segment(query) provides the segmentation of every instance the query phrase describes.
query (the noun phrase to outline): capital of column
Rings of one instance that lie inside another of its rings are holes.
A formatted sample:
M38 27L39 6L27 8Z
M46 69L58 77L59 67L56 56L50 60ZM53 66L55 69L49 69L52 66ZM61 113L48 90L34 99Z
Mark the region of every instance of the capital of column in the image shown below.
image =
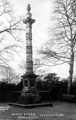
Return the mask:
M30 11L31 9L30 4L27 5L27 10L26 17L23 21L24 24L28 23L32 24L36 21L33 19L32 20L32 15Z
M35 20L30 18L27 18L23 20L23 23L26 24L28 23L32 24L36 21Z

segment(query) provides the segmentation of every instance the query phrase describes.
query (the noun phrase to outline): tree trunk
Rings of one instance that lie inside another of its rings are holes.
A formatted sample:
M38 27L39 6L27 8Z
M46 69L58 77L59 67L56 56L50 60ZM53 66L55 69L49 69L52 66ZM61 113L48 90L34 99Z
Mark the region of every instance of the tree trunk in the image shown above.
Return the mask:
M72 46L71 53L70 66L69 75L69 79L68 83L67 94L71 94L72 82L73 78L73 74L74 62L74 55L73 48Z

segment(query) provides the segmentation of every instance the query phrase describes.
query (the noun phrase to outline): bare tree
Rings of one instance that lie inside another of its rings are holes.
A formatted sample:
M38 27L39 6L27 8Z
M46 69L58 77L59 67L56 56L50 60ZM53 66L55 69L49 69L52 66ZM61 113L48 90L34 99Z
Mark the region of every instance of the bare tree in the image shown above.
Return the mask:
M56 17L55 21L56 23L57 24L53 23L55 24L54 29L53 29L49 31L51 34L51 38L48 45L44 49L40 50L40 53L45 57L43 58L50 59L50 57L53 61L54 65L62 64L67 63L69 66L69 77L68 88L67 92L69 93L71 92L71 88L73 77L73 73L74 63L76 59L76 1L74 0L55 0L55 9L54 14ZM51 60L50 62L52 62Z
M0 72L2 79L2 81L9 83L13 83L17 84L18 83L20 79L19 75L15 74L17 73L10 67L2 66L0 68Z
M19 44L18 46L19 40L20 42L19 36L19 32L20 32L24 29L20 26L23 26L21 25L21 21L20 19L16 19L14 16L12 8L10 4L10 3L5 0L0 0L0 74L4 79L6 81L12 83L10 82L14 82L17 83L19 79L19 78L18 74L17 76L14 70L10 67L9 60L11 60L12 56L13 58L14 53L17 53L18 55L18 50L20 46Z
M17 43L18 39L17 40L17 35L19 35L18 32L22 30L21 27L21 22L20 20L16 20L13 16L13 13L10 3L5 0L1 0L0 3L0 66L8 66L8 62L13 54L14 51L15 53L18 47L19 47ZM13 40L16 40L16 42L13 42Z

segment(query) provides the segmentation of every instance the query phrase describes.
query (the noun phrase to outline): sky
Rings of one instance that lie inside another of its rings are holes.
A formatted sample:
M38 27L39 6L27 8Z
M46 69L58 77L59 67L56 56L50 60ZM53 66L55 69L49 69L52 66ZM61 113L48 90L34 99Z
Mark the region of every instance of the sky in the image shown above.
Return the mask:
M27 4L30 4L31 8L32 18L36 20L36 21L33 25L33 34L32 32L33 36L33 42L34 44L32 45L36 46L34 48L38 46L38 48L41 44L42 42L43 44L44 40L48 39L48 28L50 21L50 15L52 11L52 5L50 1L51 0L15 0L17 1L13 0L10 0L13 5L13 8L15 12L16 16L17 16L21 18L25 17L27 10L26 12Z
M34 51L38 49L43 45L41 44L44 44L47 39L48 42L49 38L48 32L49 24L51 27L52 23L51 18L52 17L53 7L52 0L8 0L12 5L15 16L21 19L25 18L26 12L27 4L30 4L31 8L32 18L36 20L32 27L33 31L32 29L33 39L32 37L33 41L32 39L33 45L33 52L35 55L35 52ZM58 76L63 77L61 78L66 78L68 76L68 72L69 68L67 65L61 65L63 66L50 67L50 65L47 69L47 72L54 72L58 74ZM18 63L20 63L23 58L24 60L25 54L24 56L25 52L22 53L24 54L20 57L16 56L14 61L11 64L13 65L11 66L18 67ZM43 69L46 71L46 68ZM26 40L26 38L23 39Z

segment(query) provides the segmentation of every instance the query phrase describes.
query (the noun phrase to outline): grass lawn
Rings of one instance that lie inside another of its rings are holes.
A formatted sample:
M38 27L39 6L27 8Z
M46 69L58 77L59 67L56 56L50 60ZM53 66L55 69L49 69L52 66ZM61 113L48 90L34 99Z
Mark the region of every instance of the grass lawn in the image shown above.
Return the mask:
M38 107L29 109L15 106L10 106L6 103L0 103L0 120L76 120L76 103L72 103L60 102L51 102L53 103L53 107Z

